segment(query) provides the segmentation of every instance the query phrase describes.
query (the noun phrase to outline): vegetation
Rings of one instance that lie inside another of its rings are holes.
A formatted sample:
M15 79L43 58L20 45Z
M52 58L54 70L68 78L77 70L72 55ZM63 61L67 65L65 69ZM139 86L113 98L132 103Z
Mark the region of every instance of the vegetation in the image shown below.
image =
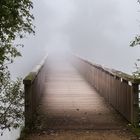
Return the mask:
M135 69L136 69L134 73L133 71L133 76L136 78L140 78L140 69L139 65L140 59L137 59L137 62L135 64ZM131 41L130 46L133 47L140 45L140 35L139 35L135 36L135 37L133 41ZM140 4L140 0L136 1Z
M133 74L134 78L140 78L140 66L139 62L140 64L140 59L136 59L138 60L135 62L135 71L131 74ZM136 36L134 40L130 43L130 46L133 47L140 45L140 36Z
M24 38L27 33L29 34L33 33L34 35L34 27L32 23L32 22L34 18L30 11L33 7L33 3L29 0L1 0L0 3L0 128L1 130L15 128L19 127L23 119L23 99L24 97L22 87L21 79L17 79L16 81L12 81L10 76L10 72L7 65L13 63L15 57L21 56L21 55L17 48L24 45L20 44L14 44L15 40L18 38L22 39L23 38Z
M140 36L136 36L134 40L131 42L130 46L133 47L139 45L140 45Z

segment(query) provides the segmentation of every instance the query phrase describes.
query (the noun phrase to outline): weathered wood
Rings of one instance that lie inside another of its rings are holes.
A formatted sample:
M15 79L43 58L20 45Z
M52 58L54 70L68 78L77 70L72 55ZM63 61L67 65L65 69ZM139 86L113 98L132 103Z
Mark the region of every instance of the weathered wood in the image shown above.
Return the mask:
M39 104L39 100L43 92L45 80L44 76L46 71L46 65L45 67L46 56L45 56L39 65L38 65L25 77L23 81L24 85L25 95L25 127L31 127L33 124L33 118L34 118L37 106Z
M75 66L84 77L96 90L99 94L103 97L117 110L130 122L135 125L137 125L139 121L138 115L139 111L138 100L138 92L139 79L134 79L134 77L119 71L114 70L102 67L101 65L93 64L83 59L74 56L73 58ZM49 91L53 91L53 87L56 92L57 93L53 93L56 97L59 95L59 91L60 93L58 86L62 84L63 82L63 90L60 92L64 93L64 94L59 96L60 98L64 99L62 102L63 106L66 106L63 103L64 100L69 100L67 99L72 97L70 96L65 98L64 96L68 93L73 93L77 94L77 98L76 98L78 101L78 94L79 96L80 100L83 95L79 95L84 91L84 98L81 99L82 103L85 96L86 98L85 93L87 93L87 97L92 98L93 97L88 95L88 91L91 95L91 91L89 87L87 89L87 85L83 85L83 81L80 77L80 81L77 82L75 78L80 76L73 70L73 68L68 65L68 69L67 67L66 69L67 65L65 67L66 61L64 65L57 63L59 62L59 58L54 58L56 62L52 61L50 65L55 65L54 67L52 66L47 66L48 69L46 70L46 58L44 58L40 64L31 72L30 73L24 80L25 94L25 126L28 127L33 124L34 119L33 119L36 112L37 107L40 102L40 98L42 95L42 93L47 91L47 93L51 98L50 92L48 92L49 89ZM69 91L65 91L66 86L69 86L71 92L67 89ZM45 88L47 89L44 91L44 85L48 85L50 82L50 86ZM48 97L46 94L45 102L46 100L47 104L49 102ZM76 84L80 87L80 84L85 88L83 89L75 86ZM65 84L69 81L70 85ZM46 73L47 72L48 76L46 78ZM87 105L86 108L88 105L87 101L85 101ZM51 86L51 84L53 84L56 86ZM93 89L93 93L95 92ZM95 100L91 101L95 102Z
M45 85L45 91L43 95L42 99L40 103L37 121L37 128L42 130L40 131L51 130L71 130L101 129L99 130L108 129L124 129L127 122L110 106L106 102L88 82L92 82L93 79L91 77L93 71L90 66L87 66L86 69L83 69L86 77L89 81L87 82L84 78L76 69L70 62L68 62L66 58L60 55L60 56L53 55L51 59L50 56L47 63L47 69ZM102 80L97 77L98 79L98 83ZM99 71L95 71L100 75ZM97 84L98 87L101 84ZM107 83L102 83L105 84Z
M138 84L133 84L131 90L131 109L132 107L131 111L132 109L131 116L131 120L133 123L134 124L137 126L139 125L139 119L140 121L139 114L139 106L138 91L138 87L139 89Z
M80 72L90 83L90 84L94 86L99 93L100 94L117 110L130 122L135 125L138 125L139 120L138 116L139 112L138 104L138 96L139 92L138 90L138 86L140 82L140 79L136 79L132 76L122 72L115 70L106 68L101 66L102 65L93 64L77 56L74 56L73 59L74 64ZM90 73L89 71L90 69Z

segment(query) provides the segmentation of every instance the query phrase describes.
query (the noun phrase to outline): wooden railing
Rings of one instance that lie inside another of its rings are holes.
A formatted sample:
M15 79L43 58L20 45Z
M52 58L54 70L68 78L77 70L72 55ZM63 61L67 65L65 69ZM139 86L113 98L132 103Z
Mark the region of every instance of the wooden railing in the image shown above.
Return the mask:
M39 65L38 65L27 75L23 81L24 85L25 95L25 127L32 127L33 125L33 121L36 114L36 110L39 103L39 100L44 90L45 77L46 69L46 64L45 66L46 60L46 56L45 56Z
M105 68L100 65L94 64L87 61L77 56L74 56L73 59L74 60L73 63L78 70L92 86L94 86L100 95L104 97L106 101L107 101L119 112L130 122L135 125L138 125L139 123L139 100L138 102L139 86L140 81L139 79L135 79L131 76L122 72Z

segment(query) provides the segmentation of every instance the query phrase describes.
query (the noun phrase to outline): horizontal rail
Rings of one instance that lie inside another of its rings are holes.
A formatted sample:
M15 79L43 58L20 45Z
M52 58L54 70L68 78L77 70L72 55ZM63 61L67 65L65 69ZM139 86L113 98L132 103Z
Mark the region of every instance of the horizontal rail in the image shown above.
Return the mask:
M92 86L93 85L100 95L104 97L106 101L107 101L119 112L130 122L135 125L138 125L139 121L139 103L138 99L139 87L140 79L136 79L132 76L116 70L106 68L101 66L102 65L94 64L77 56L74 56L73 59L73 63L78 70Z
M39 101L40 98L43 92L44 88L45 79L46 65L45 66L47 56L45 56L41 62L40 64L39 64L26 76L23 81L24 85L25 95L25 127L31 127L33 125L33 121L35 114Z

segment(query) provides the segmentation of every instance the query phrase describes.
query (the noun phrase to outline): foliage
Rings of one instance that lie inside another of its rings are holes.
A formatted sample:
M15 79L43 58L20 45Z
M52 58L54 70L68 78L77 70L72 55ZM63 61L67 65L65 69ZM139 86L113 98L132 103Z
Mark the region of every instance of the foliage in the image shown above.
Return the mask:
M135 37L133 41L131 41L130 46L133 47L139 45L140 45L140 35L139 35L135 36ZM140 0L138 0L137 1L140 5Z
M135 71L131 74L133 74L134 78L140 78L140 69L139 65L140 59L137 59L137 62L135 64Z
M130 46L133 47L139 45L140 45L140 36L136 36L134 40L130 43Z
M135 79L136 78L140 78L140 64L139 66L140 59L137 59L137 62L135 64L135 68L136 70L132 73ZM139 35L135 36L135 37L133 41L131 41L130 46L130 47L134 47L140 45L140 35ZM138 0L137 1L140 5L140 0Z
M24 33L34 33L33 29L32 20L34 18L33 15L30 14L30 9L33 8L32 3L30 0L1 0L0 3L0 65L1 65L6 61L10 61L12 62L14 57L22 55L17 51L17 50L14 44L13 46L13 41L18 37L22 38L24 37ZM20 45L19 43L18 45Z
M4 82L2 87L3 87L0 91L1 92L0 97L0 128L1 130L7 129L16 128L20 126L23 122L23 115L24 107L23 109L24 102L23 97L24 99L24 96L21 84L21 79L17 79L17 81L10 81L9 77L6 77L6 80ZM2 135L2 130L1 132Z
M7 129L8 127L9 131L11 127L16 128L18 127L21 122L23 118L23 92L22 87L21 80L17 79L17 81L12 81L10 77L10 73L8 68L8 64L13 63L15 57L21 56L20 52L17 50L18 46L24 46L21 44L14 44L15 40L19 37L21 39L25 37L26 33L30 33L29 34L33 33L34 35L34 27L32 23L32 22L34 18L30 11L33 7L33 3L29 0L0 0L0 129Z

